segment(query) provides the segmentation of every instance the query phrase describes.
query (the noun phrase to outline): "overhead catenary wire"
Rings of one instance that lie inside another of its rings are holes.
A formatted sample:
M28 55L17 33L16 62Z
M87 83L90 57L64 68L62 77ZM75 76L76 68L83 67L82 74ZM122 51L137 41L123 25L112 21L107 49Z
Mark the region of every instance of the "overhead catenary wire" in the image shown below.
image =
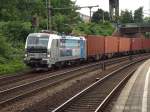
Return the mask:
M47 22L48 20L47 25L47 30L50 30L51 32L52 28L52 22L51 11L54 10L65 10L74 9L71 7L66 7L62 8L58 7L52 7L51 5L51 1L50 0L46 0L46 7L48 10L47 9L48 15L47 13L48 17L47 15L48 19ZM79 6L75 7L75 10L79 10L83 8L89 8L90 10L90 20L91 22L91 18L92 14L91 16L92 12L92 8L95 7L99 7L99 5L94 5L96 6L87 6L77 7ZM76 0L76 1L77 1L78 0Z
M99 7L99 5L94 5L96 6L87 6L77 7L74 9L79 10L83 8L89 8L90 12L90 20L91 22L92 12L92 8L97 7ZM51 8L51 10L62 10L65 9L63 10L68 9L72 9L72 7L67 7L69 8Z

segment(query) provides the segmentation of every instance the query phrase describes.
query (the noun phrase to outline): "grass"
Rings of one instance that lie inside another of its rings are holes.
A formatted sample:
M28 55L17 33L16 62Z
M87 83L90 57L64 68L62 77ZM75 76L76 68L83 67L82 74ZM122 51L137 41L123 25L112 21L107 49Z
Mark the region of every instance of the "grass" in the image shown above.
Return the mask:
M28 68L26 66L21 59L17 59L19 60L12 60L7 62L9 63L1 64L0 65L0 75L6 75L11 74L22 71Z

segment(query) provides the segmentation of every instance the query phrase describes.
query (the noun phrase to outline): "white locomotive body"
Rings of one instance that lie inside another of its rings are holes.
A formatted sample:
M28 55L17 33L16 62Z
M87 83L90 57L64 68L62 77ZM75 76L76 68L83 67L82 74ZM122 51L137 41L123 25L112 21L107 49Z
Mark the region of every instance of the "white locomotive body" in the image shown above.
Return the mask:
M71 63L71 62L79 60L84 60L87 58L86 53L86 39L83 37L65 36L60 36L55 34L41 33L32 33L30 34L29 34L26 41L25 50L26 51L24 60L27 65L33 67L46 67L50 68L52 65L59 66L59 65Z

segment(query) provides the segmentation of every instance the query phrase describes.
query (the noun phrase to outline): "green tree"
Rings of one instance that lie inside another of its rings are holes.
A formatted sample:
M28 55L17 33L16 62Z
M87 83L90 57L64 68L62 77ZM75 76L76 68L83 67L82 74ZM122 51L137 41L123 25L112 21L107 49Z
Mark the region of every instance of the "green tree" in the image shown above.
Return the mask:
M134 22L137 23L142 23L143 21L143 16L144 18L143 11L143 7L138 8L136 11L135 9L134 16Z
M96 22L96 23L104 21L109 21L110 20L109 15L109 13L108 12L101 9L98 9L97 11L93 13L92 20L92 22Z
M52 7L55 8L63 8L61 9L52 9L52 25L53 25L52 29L58 31L58 32L62 32L71 33L73 29L74 25L75 24L79 22L77 21L80 21L79 13L77 12L76 11L76 7L74 3L75 2L73 2L70 0L52 0Z
M30 21L33 15L36 14L39 16L45 16L46 13L46 9L44 5L44 3L45 5L44 0L1 0L0 9L0 20L5 21L21 20L22 21Z
M121 11L120 20L121 23L133 23L133 18L132 11L126 10L125 11Z
M110 21L109 11L108 13L108 11L104 11L104 20L106 21Z
M35 17L37 18L39 25L38 29L46 29L47 25L47 13L48 11L46 7L46 0L1 0L0 9L0 21L6 21L4 22L13 21L32 22L32 18ZM70 0L51 0L51 4L52 8L65 8L60 10L54 9L52 9L52 16L51 14L53 29L59 32L71 32L74 25L75 24L80 20L79 14L80 13L76 12L76 7L74 3Z
M15 21L8 21L10 22L5 22L2 24L1 25L0 30L1 28L0 32L4 34L2 35L5 35L6 36L8 41L13 42L25 42L27 35L32 31L31 28L31 24L29 22Z
M150 24L150 17L145 17L144 19L144 23L149 24Z
M11 57L9 56L12 55L12 49L11 44L8 43L4 35L0 33L0 42L1 40L0 49L0 57L7 58L7 59Z
M0 7L0 21L4 21L13 20L17 19L17 12L15 7L16 5L16 1L12 0L1 0Z
M105 35L103 36L111 35L113 33L114 29L112 26L113 25L109 22L103 22L105 23L101 22L97 23L92 22L94 23L81 23L74 28L73 33L75 34L79 34L88 35L86 34L91 35Z

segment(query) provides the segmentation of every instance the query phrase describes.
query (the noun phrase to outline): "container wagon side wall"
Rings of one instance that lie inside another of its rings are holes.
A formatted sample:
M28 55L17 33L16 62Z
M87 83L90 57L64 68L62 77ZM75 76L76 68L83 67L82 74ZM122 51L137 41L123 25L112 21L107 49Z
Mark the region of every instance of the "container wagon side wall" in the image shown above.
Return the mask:
M108 36L106 37L105 38L105 55L107 55L109 57L110 56L118 53L119 43L119 38L118 37L114 37Z
M143 39L143 49L149 49L150 47L150 39Z
M142 42L142 47L145 52L149 52L150 48L150 39L143 39Z
M142 49L142 38L132 38L132 45L131 49L133 53L139 53Z
M87 42L87 54L88 58L92 58L97 60L101 58L101 57L104 53L104 37L102 36L88 35L90 36L86 36Z
M120 37L119 40L119 53L126 54L130 51L130 46L131 42L130 38L128 38Z

